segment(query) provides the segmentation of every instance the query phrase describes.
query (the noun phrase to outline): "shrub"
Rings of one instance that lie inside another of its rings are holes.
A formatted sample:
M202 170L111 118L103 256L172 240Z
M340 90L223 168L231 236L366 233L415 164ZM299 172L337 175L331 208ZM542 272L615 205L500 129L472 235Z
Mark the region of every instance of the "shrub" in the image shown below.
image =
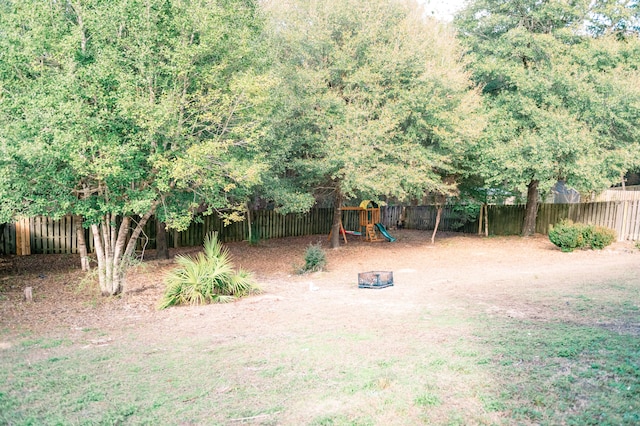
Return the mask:
M552 227L549 233L549 237L550 241L564 252L571 252L577 248L582 248L584 244L583 234L579 224L575 224L571 221L567 220L566 221L562 221Z
M613 229L597 226L594 228L590 243L591 248L596 249L602 249L607 246L613 243L616 239L616 233Z
M176 261L180 267L170 272L167 276L165 293L158 308L163 309L173 305L188 304L192 305L216 302L221 303L229 302L246 295L259 291L250 273L242 270L234 271L228 250L222 246L217 237L217 233L213 232L205 237L204 246L204 252L199 253L195 258L188 256L177 256Z
M555 225L549 233L549 238L551 242L557 246L564 252L570 252L577 248L584 248L601 249L611 244L616 239L616 235L615 231L605 227L574 223L569 220L564 220Z
M308 246L305 252L305 263L303 267L299 268L299 273L303 273L314 272L323 270L327 263L325 251L322 248L320 244L313 244Z

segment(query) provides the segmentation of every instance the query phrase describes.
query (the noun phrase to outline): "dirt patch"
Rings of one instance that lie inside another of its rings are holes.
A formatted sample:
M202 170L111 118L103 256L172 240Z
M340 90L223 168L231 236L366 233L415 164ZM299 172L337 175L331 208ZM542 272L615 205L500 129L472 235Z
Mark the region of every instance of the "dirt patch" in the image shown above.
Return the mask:
M421 231L401 230L394 232L397 242L367 243L354 238L337 250L327 249L328 270L308 275L295 275L295 266L303 263L304 249L311 244L327 245L326 236L297 237L263 241L254 247L244 242L228 244L236 266L253 271L263 290L262 294L226 306L208 307L182 307L157 312L156 307L164 289L164 274L175 266L175 262L152 260L155 252L147 251L143 262L129 271L125 293L116 299L99 296L95 275L81 273L77 255L38 255L2 258L0 264L0 328L11 334L33 331L41 333L58 329L84 329L92 327L119 329L154 323L154 333L173 328L173 321L187 321L193 317L211 316L226 319L233 318L233 328L238 330L259 329L261 324L280 325L285 330L288 324L296 324L301 317L334 322L368 321L375 315L392 318L426 305L434 310L451 309L477 309L493 316L542 319L546 316L544 297L555 307L568 292L567 281L574 287L618 277L622 279L638 279L640 271L640 254L631 243L617 243L602 251L585 251L562 253L544 236L538 235L530 238L508 237L485 238L458 234L440 234L434 246L429 243L430 234ZM384 289L357 289L358 272L393 271L395 286ZM196 253L198 247L172 250L171 255ZM25 301L25 287L32 287L33 302ZM384 309L373 301L385 297ZM536 298L536 303L527 303L528 296Z

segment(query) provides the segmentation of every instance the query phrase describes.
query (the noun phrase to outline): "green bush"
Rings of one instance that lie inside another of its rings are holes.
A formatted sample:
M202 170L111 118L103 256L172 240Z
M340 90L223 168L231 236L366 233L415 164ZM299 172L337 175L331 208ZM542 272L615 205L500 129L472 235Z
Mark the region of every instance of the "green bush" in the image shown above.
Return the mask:
M569 220L564 220L555 225L549 233L549 238L552 243L557 246L564 252L571 252L575 249L580 248L584 248L601 249L611 244L616 238L615 231L605 227L574 223Z
M564 252L571 252L577 248L582 248L584 245L584 241L582 231L580 228L580 224L575 224L571 221L563 221L553 226L549 233L549 237L550 241Z
M242 270L234 271L228 250L222 246L217 237L217 233L213 232L206 237L204 243L204 252L199 253L195 258L188 256L177 256L176 261L180 267L170 272L167 276L165 293L158 308L163 309L173 305L186 304L193 305L216 302L221 303L230 302L240 297L259 291L250 273Z
M591 248L596 249L602 249L607 246L613 243L616 239L616 233L613 229L597 226L594 228L590 243Z
M299 268L299 273L303 273L314 272L323 270L327 263L325 251L322 248L320 244L313 244L308 246L305 252L305 263L303 267Z

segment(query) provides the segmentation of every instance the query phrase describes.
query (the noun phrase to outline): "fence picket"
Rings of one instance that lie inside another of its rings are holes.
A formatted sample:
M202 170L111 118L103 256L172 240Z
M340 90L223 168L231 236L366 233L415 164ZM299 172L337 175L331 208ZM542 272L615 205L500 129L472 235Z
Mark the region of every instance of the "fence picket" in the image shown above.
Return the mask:
M635 207L635 212L633 216L631 217L635 218L635 222L634 231L630 239L634 241L636 241L640 240L640 201L636 201L634 202L636 209Z

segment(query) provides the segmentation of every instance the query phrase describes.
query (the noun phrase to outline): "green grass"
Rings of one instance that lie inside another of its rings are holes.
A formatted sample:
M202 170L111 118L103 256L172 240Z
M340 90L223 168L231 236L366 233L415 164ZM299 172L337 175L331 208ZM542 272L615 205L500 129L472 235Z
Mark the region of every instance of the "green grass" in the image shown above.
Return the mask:
M638 313L637 306L626 301L616 303L608 302L605 307L595 299L577 294L575 300L582 302L573 304L575 317L580 320L572 322L552 321L517 321L493 322L491 330L480 334L484 341L484 345L492 349L493 355L491 362L492 368L502 379L504 391L493 400L506 409L514 421L544 424L593 425L634 425L640 423L640 337L638 333ZM613 330L607 320L618 324ZM590 318L597 318L599 322L585 321Z
M136 332L110 340L108 345L87 344L94 337L108 333L99 329L83 330L82 337L24 335L9 348L0 351L0 424L17 425L93 424L307 424L311 425L454 424L630 425L640 423L640 346L637 290L633 283L610 283L554 298L527 299L552 313L542 319L514 319L500 316L488 317L479 309L454 309L414 313L413 321L403 322L403 333L395 333L393 326L340 328L308 333L297 330L280 337L249 335L213 344L207 334L159 338L151 342L139 342Z

